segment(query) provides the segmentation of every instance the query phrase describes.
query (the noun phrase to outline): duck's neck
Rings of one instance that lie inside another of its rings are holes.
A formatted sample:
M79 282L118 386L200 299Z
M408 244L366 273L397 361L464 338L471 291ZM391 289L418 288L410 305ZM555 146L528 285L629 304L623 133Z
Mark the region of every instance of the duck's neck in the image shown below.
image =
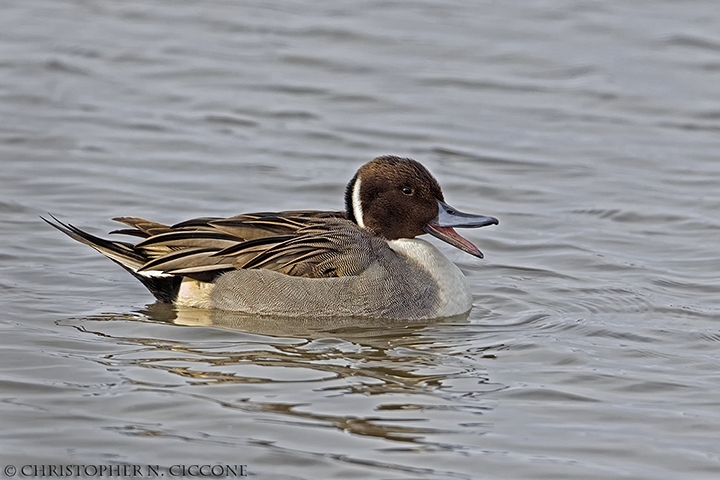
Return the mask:
M360 198L360 189L361 181L358 174L356 174L347 185L345 192L345 208L348 219L359 225L360 227L364 228L363 214L361 201Z

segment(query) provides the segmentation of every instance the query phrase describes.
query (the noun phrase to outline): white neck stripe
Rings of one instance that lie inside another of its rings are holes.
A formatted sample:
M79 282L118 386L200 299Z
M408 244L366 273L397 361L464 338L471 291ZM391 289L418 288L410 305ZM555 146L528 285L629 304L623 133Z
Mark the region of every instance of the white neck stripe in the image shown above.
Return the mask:
M365 227L363 219L363 214L360 196L360 191L361 181L359 176L357 176L353 187L352 194L352 201L353 215L355 218L356 222L361 228Z

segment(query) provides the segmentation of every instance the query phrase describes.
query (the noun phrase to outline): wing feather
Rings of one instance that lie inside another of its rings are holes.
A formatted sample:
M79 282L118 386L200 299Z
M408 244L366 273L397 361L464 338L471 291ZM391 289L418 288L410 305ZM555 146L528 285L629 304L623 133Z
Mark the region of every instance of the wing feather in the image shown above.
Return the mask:
M141 238L139 243L111 242L93 238L69 225L62 225L63 231L112 257L117 252L122 252L124 262L134 262L138 274L187 276L204 281L211 281L222 273L237 269L268 269L289 275L315 278L357 275L365 269L371 261L368 252L379 246L369 244L378 240L347 219L345 212L288 211L275 213L265 212L240 215L228 218L200 217L169 226L135 217L120 217L113 219L129 227L112 232Z

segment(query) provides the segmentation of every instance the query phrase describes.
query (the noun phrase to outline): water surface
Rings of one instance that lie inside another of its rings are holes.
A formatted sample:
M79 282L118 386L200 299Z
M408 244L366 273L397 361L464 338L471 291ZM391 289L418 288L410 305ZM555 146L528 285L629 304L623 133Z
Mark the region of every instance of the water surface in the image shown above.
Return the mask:
M410 479L717 478L720 473L720 258L717 251L720 232L720 12L715 1L688 1L402 2L196 2L29 0L3 3L0 27L0 213L3 220L0 261L0 464L247 464L251 477L279 479L352 478ZM410 324L267 320L155 306L141 284L101 256L54 231L37 218L49 211L98 235L115 228L112 216L131 215L171 223L198 216L298 208L341 209L344 186L359 165L379 154L409 155L423 162L441 180L448 202L460 209L499 217L500 226L466 232L487 255L482 261L446 246L439 247L465 271L476 305L468 318Z

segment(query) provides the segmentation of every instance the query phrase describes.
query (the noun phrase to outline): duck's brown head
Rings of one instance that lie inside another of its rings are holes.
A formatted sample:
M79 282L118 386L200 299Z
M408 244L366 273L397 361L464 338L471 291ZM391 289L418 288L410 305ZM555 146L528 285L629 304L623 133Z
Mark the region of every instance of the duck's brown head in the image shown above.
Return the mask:
M349 218L361 227L366 228L388 240L411 238L428 233L464 251L480 258L484 257L477 247L457 233L453 228L475 228L499 223L496 218L459 212L445 203L443 193L437 181L424 166L412 159L393 156L380 156L362 166L348 184L345 194L346 211Z

